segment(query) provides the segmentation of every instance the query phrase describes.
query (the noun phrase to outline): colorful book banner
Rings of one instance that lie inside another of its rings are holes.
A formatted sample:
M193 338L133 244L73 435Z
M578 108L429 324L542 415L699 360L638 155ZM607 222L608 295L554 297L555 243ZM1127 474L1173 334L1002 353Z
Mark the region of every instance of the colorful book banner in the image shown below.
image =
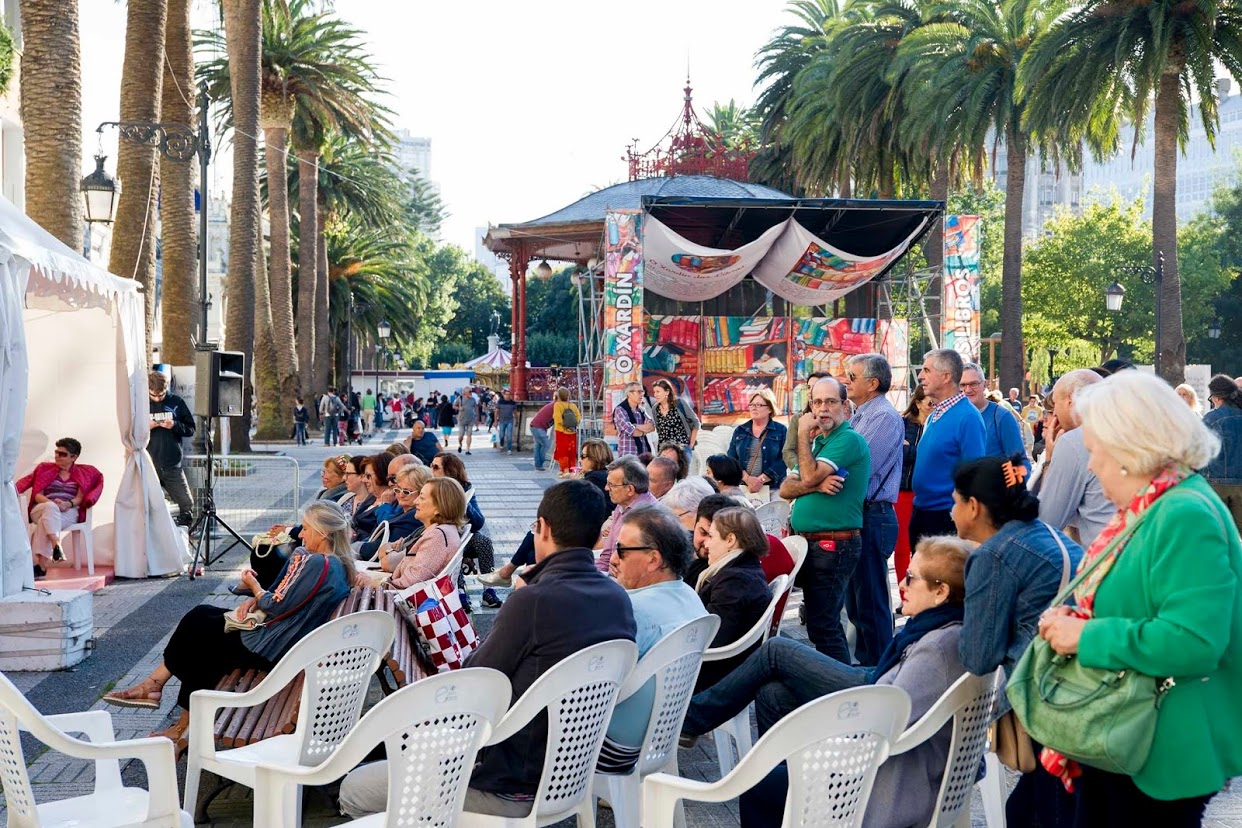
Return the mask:
M610 428L612 408L623 400L625 384L642 380L644 331L643 310L643 253L642 236L643 212L636 210L618 210L605 213L605 256L604 331L603 344L605 360L604 369L605 408L606 422Z
M945 217L942 323L942 347L957 350L967 362L978 362L980 355L980 274L979 215L953 215Z

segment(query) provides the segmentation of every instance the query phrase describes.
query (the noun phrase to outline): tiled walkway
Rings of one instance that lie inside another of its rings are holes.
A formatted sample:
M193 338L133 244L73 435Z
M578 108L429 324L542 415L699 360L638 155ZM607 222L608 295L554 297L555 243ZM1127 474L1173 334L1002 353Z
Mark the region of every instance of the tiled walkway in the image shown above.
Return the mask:
M88 709L107 709L112 712L118 738L140 737L171 722L176 693L172 683L164 694L164 703L157 712L107 708L98 699L114 686L127 686L140 680L158 663L168 636L182 614L201 601L229 607L240 600L226 592L246 559L235 549L201 579L118 581L95 594L96 651L74 670L48 674L16 673L8 675L43 713ZM544 490L556 480L551 474L534 472L529 454L505 455L488 447L489 440L478 434L473 454L464 458L494 542L498 565L509 558L526 532ZM37 801L48 801L90 792L94 767L44 750L31 739L24 745ZM250 792L235 787L215 801L210 811L213 825L229 828L253 825ZM304 448L287 445L256 447L285 453L301 463L302 501L317 491L320 462L333 451L314 443ZM682 751L679 762L683 776L704 780L718 778L715 755L709 739L702 739L694 750ZM1222 793L1212 802L1206 823L1209 828L1242 828L1242 789ZM690 828L713 828L738 826L737 805L692 805L686 810ZM344 821L332 810L331 790L307 792L304 825L310 828L337 825ZM483 634L489 629L495 612L478 608L480 588L471 583L476 625ZM794 603L788 609L782 634L804 639ZM129 784L146 784L141 763L130 762L123 772ZM396 435L391 432L351 451L372 452L388 444ZM612 827L611 812L600 810L600 828ZM982 809L976 801L972 824L983 827Z

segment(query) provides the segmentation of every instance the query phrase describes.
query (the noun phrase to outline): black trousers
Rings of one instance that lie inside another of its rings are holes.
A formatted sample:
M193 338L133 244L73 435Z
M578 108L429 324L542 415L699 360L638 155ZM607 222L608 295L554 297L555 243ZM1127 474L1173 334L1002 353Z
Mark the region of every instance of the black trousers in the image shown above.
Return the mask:
M178 524L188 526L193 522L193 500L189 490L187 480L182 466L178 464L161 468L157 466L157 472L160 484L165 492L179 508Z
M1167 801L1154 799L1143 793L1129 777L1084 766L1082 776L1074 781L1077 791L1076 828L1130 828L1142 825L1159 826L1163 828L1197 828L1201 823L1210 795Z
M224 632L224 616L227 609L208 605L199 605L188 612L181 620L169 640L164 653L164 664L181 683L177 702L182 709L189 710L190 695L197 690L214 689L219 681L235 669L252 669L268 671L274 666L270 661L249 651L244 645L240 632Z
M917 542L926 537L944 535L957 536L957 530L951 516L951 510L928 510L914 507L908 531L910 550L912 555L916 552Z

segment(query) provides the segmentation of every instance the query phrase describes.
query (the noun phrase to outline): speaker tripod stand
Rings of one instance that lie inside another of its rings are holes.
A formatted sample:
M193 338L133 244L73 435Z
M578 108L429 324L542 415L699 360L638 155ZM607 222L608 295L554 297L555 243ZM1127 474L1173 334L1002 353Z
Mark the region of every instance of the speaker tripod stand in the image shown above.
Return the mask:
M203 486L199 488L198 505L198 514L190 529L190 536L194 539L196 531L195 550L189 574L190 581L196 577L201 559L204 569L218 561L237 544L243 545L248 551L253 552L253 547L217 513L214 502L213 418L209 415L205 419L205 446L206 468ZM212 538L218 527L224 529L234 540L216 553L216 557L212 559Z

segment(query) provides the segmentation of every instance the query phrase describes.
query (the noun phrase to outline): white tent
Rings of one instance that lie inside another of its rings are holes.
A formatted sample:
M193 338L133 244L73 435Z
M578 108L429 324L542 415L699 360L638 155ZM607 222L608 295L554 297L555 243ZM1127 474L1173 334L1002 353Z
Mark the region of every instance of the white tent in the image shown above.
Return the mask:
M135 281L116 277L87 260L39 226L7 200L0 197L0 429L0 597L9 597L34 584L25 516L19 506L14 482L38 461L50 459L55 439L71 435L83 442L82 462L98 467L105 476L104 495L94 509L96 563L114 565L116 576L144 577L178 572L185 564L184 543L166 507L153 463L145 451L149 436L143 297Z

